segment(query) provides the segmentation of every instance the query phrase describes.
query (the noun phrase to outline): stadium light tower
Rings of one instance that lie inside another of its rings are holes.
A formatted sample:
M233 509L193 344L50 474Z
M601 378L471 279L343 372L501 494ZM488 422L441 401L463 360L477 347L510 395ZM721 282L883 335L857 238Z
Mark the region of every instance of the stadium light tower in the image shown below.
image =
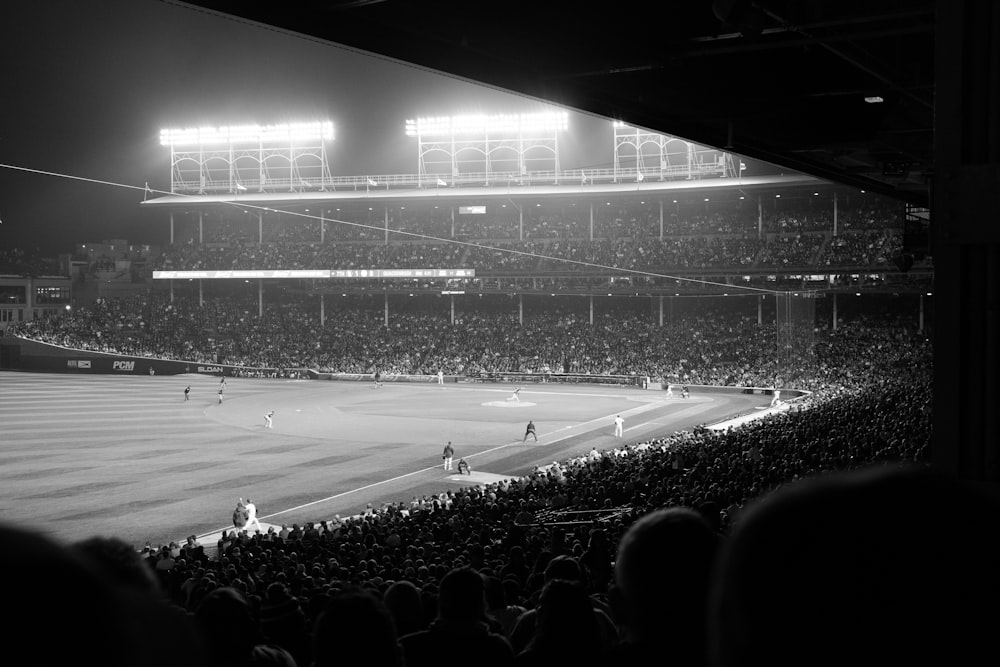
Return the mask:
M530 178L557 179L559 171L558 133L568 128L568 113L563 110L536 113L514 114L481 114L415 118L406 121L406 135L418 139L418 171L422 181L426 178L431 183L456 182L492 182Z
M731 155L719 150L695 144L677 137L657 133L630 126L621 121L613 121L614 141L614 173L615 181L669 180L734 177L738 175Z
M262 192L291 191L297 189L322 189L332 182L325 144L335 139L333 122L329 121L316 121L265 125L240 125L167 129L160 130L160 145L169 147L171 152L171 192L179 193L237 192L247 190Z

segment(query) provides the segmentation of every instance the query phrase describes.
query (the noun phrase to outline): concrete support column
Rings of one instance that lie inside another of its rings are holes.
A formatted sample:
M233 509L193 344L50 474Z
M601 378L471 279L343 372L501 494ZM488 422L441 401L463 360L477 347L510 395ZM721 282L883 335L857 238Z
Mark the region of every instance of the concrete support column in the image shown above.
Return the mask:
M664 207L662 199L659 203L659 239L662 241L664 237Z
M993 492L1000 492L1000 422L996 408L1000 403L1000 345L1000 239L995 222L996 196L1000 175L1000 4L971 0L938 0L936 8L934 123L935 174L931 208L935 213L931 230L935 269L935 293L944 296L935 302L935 319L946 326L936 327L934 341L934 425L932 439L932 462L940 472L988 484Z
M833 235L835 238L838 234L838 197L835 191L833 202Z
M762 201L760 196L758 194L758 238L763 238L763 222Z

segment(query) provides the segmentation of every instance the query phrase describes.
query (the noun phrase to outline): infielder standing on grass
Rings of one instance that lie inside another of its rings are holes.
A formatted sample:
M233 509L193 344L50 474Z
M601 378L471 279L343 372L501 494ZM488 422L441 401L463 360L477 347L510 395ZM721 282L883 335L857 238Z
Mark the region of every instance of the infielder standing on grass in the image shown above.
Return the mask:
M622 437L623 433L623 429L624 419L619 415L614 419L615 431L615 437Z

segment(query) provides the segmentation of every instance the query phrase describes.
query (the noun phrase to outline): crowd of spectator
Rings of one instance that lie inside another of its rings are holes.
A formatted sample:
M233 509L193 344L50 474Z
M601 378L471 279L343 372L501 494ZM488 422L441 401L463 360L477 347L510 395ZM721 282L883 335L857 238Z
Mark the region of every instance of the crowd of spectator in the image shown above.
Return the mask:
M113 629L123 633L117 646L137 664L158 664L155 648L167 643L190 664L283 665L383 664L414 667L465 657L492 665L635 665L639 664L734 665L811 663L840 664L857 654L889 661L901 651L915 661L929 656L983 658L997 612L989 603L1000 590L996 567L995 504L959 484L926 472L931 429L930 350L927 341L891 321L861 318L817 335L813 359L786 385L815 391L807 399L743 426L717 431L704 428L646 440L552 464L524 476L393 502L349 518L331 517L262 531L227 530L213 546L195 540L136 550L111 538L97 538L64 548L21 534L5 535L4 559L19 549L48 559L27 561L52 586L95 597L105 629L88 620L73 632L95 634L87 646L103 651ZM763 355L738 356L764 342L739 320L725 319L717 328L708 319L687 319L681 343L691 361L685 368L691 383L745 383L773 372ZM651 331L604 321L587 330L564 314L545 321L521 339L507 321L513 359L573 344L621 361L670 350L640 343ZM410 349L410 327L427 327L441 343L409 363L475 356L500 342L486 333L501 322L472 314L461 323L474 333L450 337L433 318L412 317L382 343ZM720 375L719 359L735 354L739 370ZM139 313L120 308L115 319L135 324Z
M668 236L791 234L834 231L834 205L831 197L770 199L759 206L756 198L729 202L664 202L662 212L659 203L631 201L628 205L595 204L593 208L572 204L560 207L546 206L488 205L484 214L453 214L449 209L391 208L387 212L365 208L359 211L324 211L325 229L320 233L320 217L316 212L294 215L266 213L263 225L264 241L314 242L324 238L328 240L383 240L385 227L413 234L442 238L513 240L597 239L612 240L658 237L662 233ZM842 195L838 200L837 230L866 231L901 227L899 205L876 197ZM250 237L257 241L258 223L256 211L240 219L241 230L232 235L231 242ZM178 237L184 240L197 240L197 234L189 232Z
M514 311L497 307L459 312L453 322L443 313L436 315L420 306L395 309L387 328L381 308L339 307L322 324L316 303L288 296L265 304L263 316L259 316L257 299L211 298L198 305L197 299L156 296L107 299L52 318L15 323L7 333L67 347L136 356L260 368L299 369L349 373L433 374L440 370L449 375L477 376L501 373L553 373L642 376L692 384L771 386L779 377L786 383L810 383L814 377L829 385L828 369L844 361L843 349L854 349L853 335L868 336L867 325L861 320L835 330L825 322L794 338L809 343L809 358L792 359L776 354L775 318L759 323L755 313L707 306L661 324L649 314L614 308L596 315L592 324L587 313L551 301L519 320ZM894 321L872 341L917 335L916 329Z
M1 527L0 567L15 573L7 593L24 604L12 630L22 643L45 653L43 664L91 658L104 664L165 665L181 656L188 665L327 665L359 663L414 667L472 658L490 665L746 665L801 662L841 665L864 654L880 661L982 657L997 612L980 613L1000 592L993 521L997 507L963 486L926 473L931 429L931 349L925 333L896 318L857 316L833 328L818 321L785 356L775 349L776 325L739 312L700 308L659 325L650 314L614 310L589 317L554 303L523 318L492 308L460 312L453 322L422 307L395 310L387 328L380 308L339 308L322 324L315 303L289 298L266 302L262 317L254 298L110 298L50 319L13 324L7 333L80 349L257 368L414 374L570 373L645 376L688 385L788 386L813 392L785 409L741 427L716 432L702 427L536 468L530 475L398 501L346 518L335 516L264 532L226 531L214 546L189 540L138 550L110 536L64 546L24 531ZM456 224L455 237L500 239L500 251L417 241L383 243L378 231L328 228L326 243L298 237L320 231L293 219L265 230L265 244L257 244L257 225L207 228L203 243L180 243L169 248L161 266L172 269L473 267L508 272L572 268L539 256L634 269L882 265L900 242L878 206L841 212L842 234L831 236L828 215L788 211L765 215L763 238L749 212L671 218L673 235L658 239L658 213L617 211L597 222L595 241L577 216L539 215L519 242L512 221ZM429 217L393 221L401 230L437 229L450 221ZM45 641L52 628L65 628L60 642ZM0 268L19 257L0 250Z
M288 243L188 244L171 246L163 254L156 267L167 270L332 269L471 268L481 272L539 272L617 269L652 271L748 271L781 268L828 270L844 267L885 268L891 266L891 257L902 250L902 235L897 231L846 233L837 237L821 234L770 235L762 238L755 236L697 236L608 240L547 240L543 241L441 242Z
M759 208L747 203L711 211L688 204L665 209L661 225L659 208L642 204L623 208L600 207L591 223L588 212L574 208L527 210L520 221L512 209L500 209L489 215L461 215L454 219L441 212L395 210L386 221L372 211L321 221L314 217L272 213L259 221L253 216L204 220L201 233L189 221L178 224L177 240L158 262L161 268L178 270L285 269L472 268L482 272L573 271L595 265L645 271L766 270L786 268L827 270L838 267L887 267L902 248L901 212L890 203L864 199L851 205L842 202L835 227L832 207L801 199Z

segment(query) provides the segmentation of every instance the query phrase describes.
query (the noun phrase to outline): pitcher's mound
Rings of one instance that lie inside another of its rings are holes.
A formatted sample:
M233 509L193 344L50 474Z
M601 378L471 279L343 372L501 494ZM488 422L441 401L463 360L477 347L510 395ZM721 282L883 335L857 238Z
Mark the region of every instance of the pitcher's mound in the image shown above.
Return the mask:
M491 407L510 408L516 408L531 407L537 404L533 402L523 401L519 402L511 401L490 401L482 403L483 406Z

